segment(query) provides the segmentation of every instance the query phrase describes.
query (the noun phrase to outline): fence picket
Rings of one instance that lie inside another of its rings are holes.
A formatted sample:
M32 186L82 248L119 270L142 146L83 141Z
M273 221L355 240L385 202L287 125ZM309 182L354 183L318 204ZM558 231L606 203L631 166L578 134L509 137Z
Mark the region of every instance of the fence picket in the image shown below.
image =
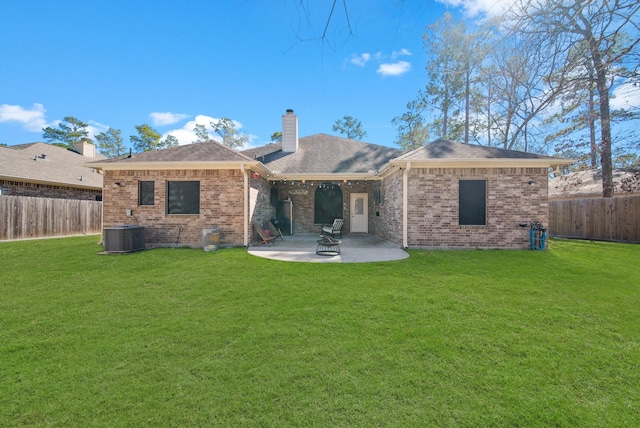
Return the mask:
M19 239L100 233L102 229L101 219L102 202L94 201L14 196L0 195L0 240Z
M640 195L609 198L594 198L555 200L549 201L549 231L552 236L587 239L640 243Z

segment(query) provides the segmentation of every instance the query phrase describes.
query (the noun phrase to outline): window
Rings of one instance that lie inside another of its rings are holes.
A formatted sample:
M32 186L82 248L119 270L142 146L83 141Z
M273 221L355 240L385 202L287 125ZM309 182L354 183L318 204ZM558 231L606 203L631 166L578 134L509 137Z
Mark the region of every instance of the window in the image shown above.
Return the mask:
M486 225L486 180L459 180L459 225Z
M373 192L374 204L377 206L382 204L383 202L383 195L380 181L376 181L374 184Z
M343 218L343 196L341 188L337 185L332 183L323 183L316 189L314 203L314 223L319 224L332 224L334 219L339 218Z
M155 185L154 181L139 181L139 205L154 205L154 191Z
M200 202L200 181L167 181L167 214L199 214Z

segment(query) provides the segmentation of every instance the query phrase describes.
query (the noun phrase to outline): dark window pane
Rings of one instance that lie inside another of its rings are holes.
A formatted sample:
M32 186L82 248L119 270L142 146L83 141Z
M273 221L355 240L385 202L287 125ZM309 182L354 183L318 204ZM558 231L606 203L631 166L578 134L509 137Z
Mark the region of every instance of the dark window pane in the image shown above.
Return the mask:
M486 180L459 180L459 225L486 225Z
M343 218L343 196L341 188L337 184L328 183L326 184L321 184L316 190L314 203L314 223L319 224L331 224L335 218Z
M139 181L139 205L154 205L154 181Z
M200 196L200 181L169 181L167 184L167 214L199 214Z

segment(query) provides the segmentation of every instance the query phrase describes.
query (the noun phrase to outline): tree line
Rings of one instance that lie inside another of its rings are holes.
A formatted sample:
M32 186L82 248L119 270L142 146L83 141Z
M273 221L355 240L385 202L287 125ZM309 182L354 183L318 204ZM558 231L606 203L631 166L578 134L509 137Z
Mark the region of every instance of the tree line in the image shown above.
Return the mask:
M50 143L60 145L73 150L76 144L83 141L94 143L89 136L88 123L71 116L67 116L58 124L57 128L51 127L43 128L43 139ZM163 140L161 134L147 123L134 126L137 133L129 137L133 150L138 153L156 150L178 146L178 139L172 135L167 135ZM117 157L126 154L129 149L125 146L123 138L119 129L110 128L94 136L96 144L100 153L107 157ZM248 137L240 133L236 128L236 124L230 118L222 118L210 123L212 130L222 140L222 144L234 149L240 148L248 141ZM197 138L194 142L202 142L212 140L205 125L197 124L193 130Z
M100 153L109 158L125 155L128 150L124 143L121 130L110 128L94 136L95 142L89 137L88 124L73 116L67 116L55 127L42 128L44 141L74 150L76 144L83 141L96 144ZM133 150L137 153L178 146L178 139L172 135L168 135L163 140L161 134L148 124L135 125L137 133L129 137ZM241 133L233 120L226 117L210 122L211 129L218 138L222 144L232 149L241 149L249 141L249 137ZM352 139L362 139L366 134L360 121L349 116L345 116L341 119L337 120L333 126L333 130L341 133ZM205 124L196 124L193 130L196 137L195 143L206 142L214 139ZM278 131L272 134L271 141L276 142L282 142L282 133Z
M424 47L430 56L426 66L428 83L407 106L407 111L391 121L398 129L396 143L408 150L422 146L427 141L439 138L530 152L553 153L563 157L579 159L578 165L594 168L601 167L603 174L603 197L613 196L612 170L614 161L620 166L640 166L638 133L630 123L640 117L637 108L611 108L613 91L623 85L635 88L640 82L640 26L638 22L640 4L635 0L517 0L504 16L486 22L472 31L448 13L432 25L427 26L423 37ZM425 111L435 112L427 121Z

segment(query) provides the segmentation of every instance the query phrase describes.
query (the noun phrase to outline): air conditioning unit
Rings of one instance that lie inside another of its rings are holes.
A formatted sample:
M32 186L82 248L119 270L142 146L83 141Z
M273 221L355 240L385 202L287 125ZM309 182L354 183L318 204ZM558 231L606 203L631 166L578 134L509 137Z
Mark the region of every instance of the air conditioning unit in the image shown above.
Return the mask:
M105 252L110 253L124 253L145 250L145 244L144 227L131 225L122 225L120 226L115 226L104 229L104 238L103 243Z

